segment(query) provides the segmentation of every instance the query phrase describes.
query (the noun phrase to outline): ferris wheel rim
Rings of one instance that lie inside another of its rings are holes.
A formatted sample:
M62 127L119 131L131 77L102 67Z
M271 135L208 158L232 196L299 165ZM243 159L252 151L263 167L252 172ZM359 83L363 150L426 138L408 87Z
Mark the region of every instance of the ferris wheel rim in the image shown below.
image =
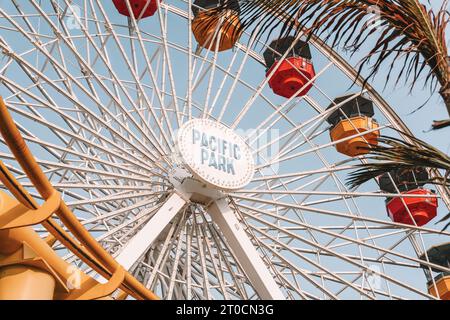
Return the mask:
M376 94L376 92L373 92L373 94ZM152 159L153 161L155 160L153 159ZM164 6L163 4L162 6ZM189 14L188 15L189 17ZM391 111L392 111L392 110L391 109ZM395 114L395 113L394 112L394 114Z

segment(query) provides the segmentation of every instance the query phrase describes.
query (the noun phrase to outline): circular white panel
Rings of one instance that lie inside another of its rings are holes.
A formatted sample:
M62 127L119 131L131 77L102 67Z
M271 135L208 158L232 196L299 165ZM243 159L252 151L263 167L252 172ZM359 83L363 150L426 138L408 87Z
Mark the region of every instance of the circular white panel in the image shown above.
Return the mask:
M183 161L197 178L210 185L219 189L234 190L239 189L247 185L253 177L254 171L254 163L251 151L242 138L227 127L217 122L206 119L193 119L184 124L178 133L178 147Z

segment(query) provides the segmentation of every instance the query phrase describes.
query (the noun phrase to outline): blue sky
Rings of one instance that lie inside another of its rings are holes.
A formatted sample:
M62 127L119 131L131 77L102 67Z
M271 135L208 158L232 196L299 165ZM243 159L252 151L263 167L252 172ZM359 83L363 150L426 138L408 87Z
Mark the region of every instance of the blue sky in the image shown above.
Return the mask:
M421 88L419 80L415 89L410 94L409 87L401 84L395 88L393 82L389 83L385 90L385 73L389 64L385 64L378 75L372 83L381 93L417 136L437 146L446 152L450 146L450 139L448 139L450 129L446 129L436 132L426 132L430 127L432 121L438 119L446 119L448 115L442 102L438 95L433 95L425 107L413 114L409 114L427 100L430 94L429 90ZM325 75L320 84L332 97L346 93L348 82L340 82L343 78L341 74L330 73ZM362 206L363 212L374 217L387 219L384 206L384 199L364 199ZM180 77L176 79L176 85L181 93L186 87L186 72L185 56L173 53L173 62ZM223 117L229 121L245 103L249 93L245 88L239 86L232 98L233 111ZM264 69L261 65L249 63L248 68L242 78L251 83L259 84L264 78ZM243 126L251 127L269 115L270 108L262 108L264 101L258 99L257 103L261 103L261 108L252 113L242 122ZM172 41L177 42L182 38L186 40L189 29L180 29L184 22L174 21L169 27ZM313 157L305 157L299 161L284 168L286 171L303 169L316 166L317 159ZM315 114L311 112L311 108L301 108L304 104L292 111L293 115L298 117L299 121L310 118ZM108 10L108 15L114 23L124 24L126 20L115 12L112 3ZM157 30L157 19L149 19L141 23L142 28L146 30ZM338 155L334 149L324 150L327 160L333 162L342 159L341 155ZM263 93L276 103L282 103L286 100L274 96L267 87ZM27 44L22 45L20 38L9 37L10 42L16 47L21 47L24 52ZM324 59L316 55L314 61L318 68L324 64ZM227 61L231 56L231 52L227 52L220 55L221 61ZM126 71L117 66L118 73L125 78L130 76ZM319 143L327 143L330 137L325 133ZM323 223L325 221L319 221L320 217L313 216L309 222ZM353 58L347 57L354 66L358 62L358 56ZM323 190L336 188L331 184L323 185ZM330 204L331 208L338 210L340 204ZM318 99L324 99L315 91L314 96ZM420 285L424 286L422 278L416 280ZM377 207L372 207L373 202L377 202ZM19 77L17 81L27 82ZM441 213L446 212L443 207ZM104 72L99 68L99 73ZM50 77L55 75L48 73ZM65 100L61 98L61 104ZM125 30L121 32L126 35ZM80 47L80 51L84 50Z

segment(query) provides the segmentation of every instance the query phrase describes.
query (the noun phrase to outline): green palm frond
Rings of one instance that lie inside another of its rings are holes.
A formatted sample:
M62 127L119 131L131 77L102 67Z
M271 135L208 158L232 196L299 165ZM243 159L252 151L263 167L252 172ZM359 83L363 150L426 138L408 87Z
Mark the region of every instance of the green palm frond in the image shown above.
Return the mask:
M341 46L355 53L364 49L368 50L358 67L358 75L368 66L370 71L366 77L366 81L377 74L383 65L388 64L386 79L390 80L395 70L399 70L395 80L396 84L402 79L414 86L419 82L429 85L432 92L439 90L450 115L450 62L446 40L445 31L450 19L450 14L447 8L448 0L444 0L439 10L433 10L429 1L424 4L417 0L239 0L235 1L221 0L222 5L216 10L211 11L212 15L224 13L226 9L234 9L239 4L242 27L236 32L249 31L259 40L264 34L269 36L276 30L283 36L289 34L298 35L303 32L306 37L317 36L332 46ZM432 177L428 183L450 187L450 182L446 179L450 174L450 157L434 147L414 137L408 137L411 143L385 136L379 139L379 145L370 147L370 163L360 165L358 169L350 175L347 182L351 187L355 187L394 169L408 170L420 167L445 171L445 177ZM368 21L373 8L377 8L378 24L375 29ZM450 120L435 121L434 129L450 126ZM442 220L449 220L450 215Z
M265 33L270 33L279 29L282 34L305 32L306 35L317 35L333 46L341 45L353 52L366 48L369 38L373 44L359 65L359 73L370 63L370 72L366 79L376 75L383 64L388 63L387 79L390 79L395 66L401 64L395 82L404 79L414 87L421 78L432 91L439 90L450 115L450 71L445 32L450 15L447 9L448 0L443 1L440 10L433 10L417 0L253 0L237 0L241 11L242 29L248 30L260 37ZM373 11L375 7L380 22L376 29L367 20ZM237 3L222 0L224 4L217 10L222 13L224 8L229 9L234 7ZM438 127L449 126L449 122L438 122Z
M438 221L436 224L439 224L446 221L450 220L450 213L448 214ZM447 230L450 226L450 222L446 224L442 230L443 231Z
M410 138L411 143L400 140L392 137L384 136L379 139L379 145L367 147L370 151L370 155L366 159L374 161L356 166L357 170L351 173L347 179L347 185L353 189L367 182L393 170L412 170L418 168L425 168L445 171L444 177L439 176L431 177L429 180L420 182L443 186L447 188L450 187L450 181L448 178L450 174L450 157L436 148L421 140L403 133ZM440 223L450 219L450 214L437 222ZM445 226L443 230L446 230L450 225L450 223Z
M350 187L354 188L389 171L400 169L406 170L421 167L440 170L450 173L450 157L441 151L429 144L412 136L408 136L412 143L406 142L393 137L383 136L379 138L379 145L375 146L370 146L370 154L367 159L376 161L359 165L357 170L349 175L347 182ZM425 182L450 187L450 182L444 177L437 177Z

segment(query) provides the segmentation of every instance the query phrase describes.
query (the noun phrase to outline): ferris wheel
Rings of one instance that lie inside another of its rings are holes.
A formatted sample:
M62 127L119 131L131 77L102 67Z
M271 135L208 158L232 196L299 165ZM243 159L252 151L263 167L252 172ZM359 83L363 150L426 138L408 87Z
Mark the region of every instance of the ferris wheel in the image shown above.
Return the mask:
M439 254L427 255L428 248L450 241L450 232L443 232L433 223L450 208L450 197L444 189L433 190L419 182L419 176L439 174L422 170L409 173L395 172L354 190L345 185L347 175L366 159L380 134L402 137L398 132L410 131L375 89L364 87L351 66L318 38L305 42L302 37L273 37L266 43L247 33L238 34L239 10L228 12L225 18L214 18L204 13L219 1L153 0L49 0L10 1L0 7L0 91L7 109L2 110L0 157L4 176L16 182L4 183L1 199L12 206L29 198L42 208L54 205L64 212L27 225L58 255L45 262L62 279L61 267L70 264L94 282L111 284L111 294L116 297L121 290L145 298L146 289L163 299L443 299L442 279L448 279L450 265ZM0 211L0 231L9 228ZM27 228L27 244L37 241ZM208 29L200 27L209 18ZM64 280L55 286L64 289Z

